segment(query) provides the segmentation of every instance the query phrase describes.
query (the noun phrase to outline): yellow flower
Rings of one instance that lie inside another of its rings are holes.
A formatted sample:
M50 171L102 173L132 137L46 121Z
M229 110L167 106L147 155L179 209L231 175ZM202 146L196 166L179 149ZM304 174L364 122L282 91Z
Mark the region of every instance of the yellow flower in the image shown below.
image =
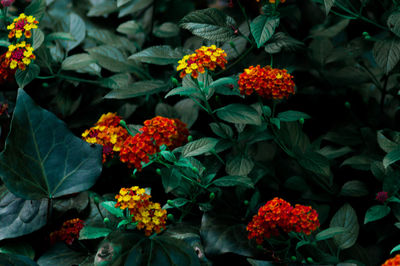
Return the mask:
M14 69L18 66L18 62L14 60L12 60L10 64L10 68L13 69Z

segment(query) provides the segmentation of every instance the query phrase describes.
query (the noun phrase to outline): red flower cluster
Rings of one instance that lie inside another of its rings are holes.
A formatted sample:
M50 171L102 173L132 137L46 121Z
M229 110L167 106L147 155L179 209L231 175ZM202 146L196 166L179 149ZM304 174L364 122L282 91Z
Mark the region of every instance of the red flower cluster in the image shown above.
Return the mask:
M0 84L4 83L6 81L10 81L14 79L14 74L15 76L16 69L10 69L9 64L9 60L6 59L6 53L0 56Z
M286 69L275 69L268 66L261 68L258 64L256 67L252 66L244 70L244 72L240 74L239 79L239 89L241 94L250 95L255 91L259 95L266 98L279 99L287 98L291 94L295 94L295 84L293 81L293 76L288 73Z
M147 163L150 161L150 156L160 151L160 146L165 145L171 150L177 147L181 146L187 142L187 137L189 136L189 132L185 124L178 119L171 119L158 116L150 120L146 120L143 127L140 129L141 133L138 133L134 136L129 136L123 144L120 153L120 160L125 163L128 163L128 166L133 166L140 172L142 168L142 162Z
M66 244L71 245L74 241L75 240L79 238L79 234L81 230L84 226L84 221L78 218L74 219L68 220L64 222L60 230L52 232L50 235L50 240L53 245L56 241L64 241Z
M400 264L400 254L397 254L396 256L385 261L386 262L381 265L383 266L399 266Z
M160 203L154 203L150 200L151 196L145 193L145 189L140 188L137 186L129 188L121 188L120 193L114 197L118 200L115 206L123 210L128 209L132 217L133 221L138 223L136 228L145 230L145 235L147 236L151 235L153 231L160 234L161 229L165 229L165 227L167 216L167 211L161 208Z
M195 51L193 54L184 56L178 63L177 71L181 71L180 76L182 78L189 74L196 79L200 73L204 73L206 68L212 71L214 71L216 68L218 66L224 69L227 62L226 57L228 56L223 49L217 48L214 44L209 47L203 46Z
M127 130L120 126L121 117L116 115L116 113L106 113L108 114L103 114L94 127L87 130L82 134L83 139L89 143L94 144L99 144L103 146L103 162L110 158L113 158L114 154L119 152L124 142L128 136Z
M269 238L272 236L278 236L280 229L287 233L291 232L302 233L309 235L320 226L317 212L310 207L297 204L294 208L291 204L280 198L274 198L273 200L269 201L259 209L258 214L254 216L252 220L248 225L246 229L249 231L248 238L251 239L256 238L257 244L262 244L264 238Z

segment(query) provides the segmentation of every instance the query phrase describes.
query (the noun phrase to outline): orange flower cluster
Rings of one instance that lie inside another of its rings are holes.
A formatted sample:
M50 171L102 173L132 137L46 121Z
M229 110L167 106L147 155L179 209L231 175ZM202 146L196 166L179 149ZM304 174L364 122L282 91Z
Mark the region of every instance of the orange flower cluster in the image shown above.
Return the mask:
M187 137L189 136L189 132L185 124L178 119L171 119L158 116L144 122L144 127L140 128L141 133L138 133L134 136L129 136L125 141L120 151L120 160L125 163L128 163L129 167L133 166L140 172L142 168L142 162L147 164L150 160L150 156L160 151L160 146L165 145L171 150L177 147L181 146L187 142Z
M31 30L39 27L36 25L40 23L32 16L27 16L23 13L19 15L19 17L14 19L12 24L8 25L7 28L10 31L8 36L10 39L15 37L18 39L22 37L23 34L26 38L31 38L32 36Z
M286 233L293 232L302 233L309 235L320 226L317 212L309 206L304 206L298 204L294 207L289 203L282 199L278 198L274 198L273 200L269 201L259 209L258 214L254 216L252 220L248 225L246 229L249 231L248 238L251 239L255 238L258 244L262 244L264 238L268 238L279 235L280 229Z
M147 236L151 235L153 232L160 233L161 229L165 229L165 227L167 216L167 211L161 208L160 203L154 203L150 200L151 196L145 193L145 189L136 186L129 188L121 188L120 193L114 197L118 200L115 206L123 210L127 208L132 216L133 222L137 222L137 227L139 230L144 229L146 237Z
M276 0L269 0L269 3L274 4L276 3ZM286 0L281 0L278 2L282 3L285 3ZM260 0L255 0L258 2L260 2Z
M2 54L0 57L0 84L4 83L6 81L11 81L14 77L16 69L10 69L9 66L9 60L6 59L6 54Z
M178 63L177 71L181 71L180 76L182 78L189 74L196 79L200 73L205 73L206 68L212 71L214 71L216 68L218 66L224 69L227 62L226 57L228 56L223 49L217 48L214 44L209 47L203 46L195 51L193 54L184 56Z
M396 256L385 261L386 262L381 265L383 266L399 266L400 264L400 254L397 254Z
M121 117L116 115L116 113L108 113L102 115L95 125L95 126L85 131L82 135L83 139L89 143L94 144L99 144L103 146L103 162L110 158L114 157L115 153L117 153L121 150L123 143L128 137L128 133L126 129L119 125Z
M286 69L275 69L268 66L261 68L258 64L256 67L252 66L244 70L244 72L240 74L238 83L239 85L239 89L241 94L250 95L255 91L259 95L266 98L279 99L287 98L291 94L295 94L295 84L293 81L293 76L288 73Z
M68 220L64 222L60 230L52 232L50 235L50 240L53 245L56 241L64 241L66 244L71 245L74 241L75 240L79 238L79 234L81 230L84 226L84 221L78 218L74 219Z

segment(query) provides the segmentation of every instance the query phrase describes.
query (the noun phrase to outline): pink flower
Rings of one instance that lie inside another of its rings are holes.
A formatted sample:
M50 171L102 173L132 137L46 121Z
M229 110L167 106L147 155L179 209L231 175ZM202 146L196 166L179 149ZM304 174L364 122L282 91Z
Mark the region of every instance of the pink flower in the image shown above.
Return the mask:
M382 192L378 192L376 196L376 200L382 203L384 203L388 198L388 193L384 191L380 191Z
M5 7L8 7L12 5L15 0L1 0L1 4Z

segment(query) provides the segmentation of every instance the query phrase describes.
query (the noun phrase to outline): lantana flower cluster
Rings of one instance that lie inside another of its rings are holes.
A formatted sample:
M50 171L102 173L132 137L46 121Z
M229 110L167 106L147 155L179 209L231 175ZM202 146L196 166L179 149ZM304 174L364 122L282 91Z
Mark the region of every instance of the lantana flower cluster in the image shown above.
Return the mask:
M78 218L68 220L64 222L60 230L55 231L50 234L50 240L53 244L57 241L64 241L66 244L71 245L75 240L79 238L79 234L82 229L84 226L84 221Z
M0 54L0 84L1 84L7 81L11 81L13 78L15 74L15 69L10 69L9 64L9 60L6 59L6 54L2 54L1 56Z
M180 76L182 79L188 74L192 76L192 77L196 79L200 73L204 74L206 69L213 71L217 68L215 67L220 66L223 70L227 61L226 59L227 55L223 49L217 48L214 44L209 47L203 46L195 51L193 54L184 56L178 63L177 71L181 71Z
M122 118L115 113L110 112L102 115L95 125L95 126L85 131L82 135L83 139L89 143L94 144L99 144L103 146L103 163L108 159L113 158L121 149L124 142L127 138L129 134L126 129L119 125Z
M400 265L400 254L397 254L396 256L385 261L382 265L383 266L396 266Z
M294 208L291 204L284 200L276 197L268 202L258 210L258 214L254 216L251 222L247 226L248 236L249 240L255 238L258 244L262 244L265 238L269 238L272 236L278 236L281 231L288 233L291 232L302 233L309 235L318 228L320 225L317 212L309 206L305 206L296 204Z
M125 163L128 163L129 167L134 167L140 172L142 168L142 162L147 164L150 160L150 156L160 152L160 146L165 145L171 150L186 143L189 135L189 131L184 123L178 119L173 119L157 116L152 119L144 121L144 125L135 136L129 136L124 142L120 152L120 160Z
M14 44L9 45L8 50L5 55L5 59L1 67L2 69L6 66L13 70L18 68L23 71L24 71L31 62L37 58L33 55L34 49L26 40L31 38L32 36L31 30L39 27L37 25L39 22L32 16L26 16L23 12L20 16L14 19L13 23L7 26L9 33L8 37L14 41ZM25 40L22 39L25 38Z
M161 208L160 204L150 201L151 196L146 193L145 189L134 186L130 188L121 188L119 194L114 197L118 200L115 207L119 208L123 210L127 209L132 217L133 221L131 222L137 222L137 228L140 230L144 230L146 236L150 236L153 232L160 233L163 228L164 230L167 218L167 211Z
M240 92L243 95L250 95L254 93L259 95L264 98L271 99L279 99L288 98L290 94L295 94L295 84L293 80L293 76L288 73L286 69L277 69L267 66L262 68L258 65L256 66L251 66L242 73L240 74L238 83Z

